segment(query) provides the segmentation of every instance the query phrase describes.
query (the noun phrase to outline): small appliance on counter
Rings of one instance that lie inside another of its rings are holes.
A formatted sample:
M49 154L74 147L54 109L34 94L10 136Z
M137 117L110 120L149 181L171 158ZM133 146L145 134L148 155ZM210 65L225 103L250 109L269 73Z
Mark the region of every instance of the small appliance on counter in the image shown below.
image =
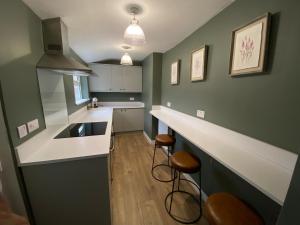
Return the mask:
M97 108L98 106L98 99L95 97L93 97L92 100L92 108Z

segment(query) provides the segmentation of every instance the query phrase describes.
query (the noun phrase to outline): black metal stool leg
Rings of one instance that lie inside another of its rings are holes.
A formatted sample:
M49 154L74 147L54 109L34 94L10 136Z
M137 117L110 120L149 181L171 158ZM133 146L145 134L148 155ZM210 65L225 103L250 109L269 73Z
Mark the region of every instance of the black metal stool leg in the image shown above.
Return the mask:
M157 146L155 142L154 149L153 157L152 164L152 169L151 170L153 175L154 165L155 160L156 150Z
M155 165L155 158L158 145L156 144L155 143L154 150L152 163L152 167L151 172L153 178L161 182L169 182L173 181L173 177L172 168L170 164L171 164L170 161L170 155L171 153L168 147L167 156L167 164L163 164L163 163ZM155 168L161 167L162 166L170 168L170 176L171 178L164 180L160 179L154 175L154 172Z
M177 190L180 191L180 182L181 178L181 174L180 171L178 177L179 175L178 182Z
M199 218L203 217L202 216L202 203L201 205L202 201L202 195L201 184L202 186L201 181L201 176L202 178L201 173L201 171L199 171L199 202L200 206L199 204L200 208L200 214Z
M201 202L202 198L201 187L201 171L199 171L199 185L189 180L182 178L181 177L181 172L174 169L175 170L173 182L172 189L172 191L168 193L166 197L165 198L165 207L167 211L167 212L174 220L183 224L192 224L197 222L202 216L202 209ZM198 217L193 220L189 221L185 221L173 215L171 212L173 201L173 197L174 193L181 193L186 194L190 196L194 199L195 202L199 204L200 211ZM199 201L198 203L198 198L193 195L193 194L183 190L180 190L180 181L183 181L181 180L186 181L196 186L199 191ZM175 190L176 177L177 178L178 178L178 185L177 190ZM171 198L170 201L170 205L167 204L167 201L169 197ZM179 173L177 177L175 175L176 172Z
M176 170L175 168L174 170L173 183L172 188L172 192L171 193L175 192L174 191L175 187L176 179L175 175L177 171ZM170 214L171 212L172 205L173 199L173 194L171 196L169 211ZM180 175L179 176L180 178Z

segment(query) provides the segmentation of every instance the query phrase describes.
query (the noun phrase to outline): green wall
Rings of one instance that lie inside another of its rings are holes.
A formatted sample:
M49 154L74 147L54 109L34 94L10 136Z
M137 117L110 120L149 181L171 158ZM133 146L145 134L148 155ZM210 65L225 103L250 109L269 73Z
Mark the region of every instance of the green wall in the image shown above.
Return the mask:
M300 7L300 2L293 0L283 1L277 0L253 1L237 0L203 26L172 49L163 54L161 93L161 104L165 105L171 101L173 109L195 116L197 108L205 111L205 120L283 148L296 153L300 153L299 129L300 121L300 100L299 89L300 79L299 75L300 67L298 53L300 49L299 41L300 37L300 15L298 11ZM275 225L282 206L280 206L237 175L210 157L198 148L176 133L176 144L175 149L183 149L198 155L202 162L202 183L204 192L209 195L213 193L226 191L233 194L244 200L262 216L266 225ZM231 31L262 15L267 12L272 12L272 22L271 26L269 56L266 73L246 76L234 77L228 76L231 38ZM207 44L209 48L206 80L198 82L190 82L190 66L191 52ZM298 207L294 199L298 199L300 193L296 191L299 179L297 166L291 185L286 204L283 208L280 218L280 224L287 224L295 218L294 209ZM181 59L180 84L176 86L170 85L170 72L171 62Z
M21 0L1 0L0 5L0 25L1 29L0 44L0 77L2 85L5 110L8 122L8 127L14 146L18 145L35 135L45 128L45 124L40 96L36 71L36 64L44 53L42 38L42 30L41 21ZM68 112L70 114L84 106L86 103L80 105L76 105L74 96L73 81L71 76L64 76L64 80ZM20 140L17 132L17 127L36 118L39 120L40 128ZM84 62L71 48L70 56L84 63ZM82 82L87 90L88 88L87 78L83 77ZM88 90L85 95L88 97Z
M300 16L299 12L300 2L295 0L284 1L280 0L267 0L263 1L257 0L238 0L231 5L175 47L167 52L163 56L162 91L161 99L164 106L170 100L173 109L195 116L197 109L205 110L205 120L283 148L298 153L299 147L300 103L299 85L300 81L299 70L300 72L299 53L300 47L299 43L300 37ZM272 20L270 46L269 51L268 70L265 74L236 77L232 78L228 75L231 38L231 31L240 26L267 12L273 13ZM205 81L190 83L190 59L192 51L199 48L205 44L209 46L209 50L207 70L207 78ZM180 84L176 86L170 86L170 66L176 59L181 59L181 69Z
M36 72L36 64L43 54L43 49L41 27L41 21L21 0L1 0L0 5L0 25L1 29L0 42L0 77L2 85L5 110L8 122L8 127L14 146L15 146L26 140L42 130L45 126L41 102ZM40 128L27 136L21 140L18 137L17 131L16 127L36 118L39 120Z
M152 53L144 59L143 64L143 87L142 100L145 104L144 123L144 130L151 139L154 139L157 128L157 124L155 119L148 113L152 109L152 105L160 105L161 89L161 77L162 57L162 53Z

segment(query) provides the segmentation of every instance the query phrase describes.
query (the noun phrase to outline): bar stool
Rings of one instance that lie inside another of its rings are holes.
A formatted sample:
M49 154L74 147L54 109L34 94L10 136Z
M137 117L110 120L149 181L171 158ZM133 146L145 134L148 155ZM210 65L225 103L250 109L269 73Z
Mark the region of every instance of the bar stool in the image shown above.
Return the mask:
M171 156L171 164L175 171L174 174L173 180L172 191L168 193L166 197L165 198L165 207L168 213L172 218L178 222L185 224L191 224L196 222L200 219L202 215L201 198L202 198L201 193L201 163L199 159L195 156L185 151L178 151ZM172 208L173 198L174 193L182 193L191 196L199 206L200 211L198 216L194 219L187 221L180 219L174 216L171 211ZM180 190L180 181L181 181L183 180L190 183L195 186L196 186L199 191L199 199L196 198L193 194L183 190ZM199 185L189 180L182 178L181 177L181 173L186 173L190 174L198 172L199 174ZM177 180L178 180L178 186L176 191L175 189L175 185L176 181ZM172 198L170 199L170 203L168 206L167 200L168 202L168 198ZM178 173L178 179L177 179L176 178L176 173Z
M176 140L173 136L166 134L158 134L155 139L155 143L153 156L151 173L154 179L155 179L161 182L169 182L173 180L172 175L172 169L170 163L170 154L174 153L173 152L173 148ZM167 164L163 164L163 163L155 165L155 159L157 147L161 147L164 146L168 147L167 155L168 161L168 163ZM171 178L169 179L161 179L154 175L154 170L160 167L169 167L171 172Z
M263 225L262 219L245 204L240 200L232 195L228 193L217 193L208 197L208 198L205 204L204 210L204 214L210 225Z

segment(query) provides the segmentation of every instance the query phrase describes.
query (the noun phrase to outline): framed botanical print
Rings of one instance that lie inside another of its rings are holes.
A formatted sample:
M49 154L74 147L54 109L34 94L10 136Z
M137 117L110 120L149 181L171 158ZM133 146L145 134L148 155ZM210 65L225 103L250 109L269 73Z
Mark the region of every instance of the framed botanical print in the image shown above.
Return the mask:
M231 50L230 63L229 74L232 76L246 74L257 73L261 73L265 71L266 58L267 48L268 48L269 30L271 14L267 12L266 14L237 29L232 32L232 37Z
M177 85L179 82L179 72L180 64L180 60L176 60L178 61L172 63L171 66L171 84L173 85Z
M206 45L201 48L197 50L192 52L191 61L191 72L190 77L191 75L191 81L197 81L204 80L204 79L206 72L206 68L207 52L208 48Z

